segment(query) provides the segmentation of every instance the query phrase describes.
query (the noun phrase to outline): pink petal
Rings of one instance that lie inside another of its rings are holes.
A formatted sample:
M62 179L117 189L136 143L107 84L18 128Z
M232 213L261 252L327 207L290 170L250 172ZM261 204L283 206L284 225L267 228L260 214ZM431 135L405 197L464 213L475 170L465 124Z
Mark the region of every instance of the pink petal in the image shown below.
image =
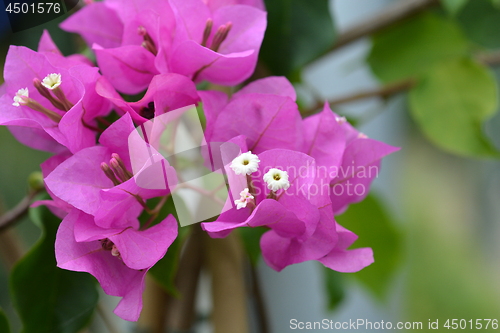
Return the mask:
M76 221L80 218L84 218L81 212L74 210L61 222L56 238L55 249L57 263L58 267L70 270L90 273L98 280L105 293L109 295L123 297L123 298L114 312L123 319L132 321L136 321L139 317L140 312L142 308L142 293L144 289L144 280L147 270L140 271L131 269L124 265L122 261L115 257L113 257L109 251L103 251L99 241L76 243L74 236L74 226Z
M70 16L65 21L60 24L61 28L66 31L80 34L89 45L98 44L105 48L112 48L120 46L123 33L123 24L115 11L110 8L103 2L96 2L86 6Z
M108 162L112 155L106 147L95 146L80 151L70 158L59 165L45 180L47 187L58 197L81 210L89 214L95 214L99 208L100 204L100 190L104 188L109 188L113 186L112 182L105 175L100 167L100 163L105 161Z
M233 93L232 98L236 98L242 95L255 93L264 94L277 95L281 96L290 97L294 101L296 101L296 94L295 90L293 86L286 77L278 76L269 77L257 80L250 83L234 94Z
M252 49L241 52L227 54L227 55L215 52L208 48L204 47L192 40L186 40L173 50L169 66L172 72L178 73L186 76L193 77L196 75L195 82L200 82L204 80L217 84L230 86L239 84L250 76L254 71L257 59L257 53Z
M52 53L60 55L62 55L62 54L56 45L53 41L49 33L46 29L44 29L38 46L38 52L43 53L43 52Z
M329 181L337 176L338 169L342 161L345 145L345 136L343 131L335 116L326 102L322 113L308 117L303 121L304 135L304 151L315 159L318 167L318 171L325 174Z
M380 169L380 162L382 158L400 149L372 139L359 138L348 144L345 150L341 167L338 176L331 181L332 190L331 194L332 206L335 213L338 214L344 211L350 203L358 202L365 198L368 194L370 185L374 178L376 178Z
M130 159L128 144L128 138L131 133L135 130L135 126L129 114L126 114L116 121L104 131L101 135L99 139L99 143L108 148L111 153L115 153L119 155L126 165L128 170L131 171L132 169ZM110 161L104 161L107 163Z
M116 245L125 264L132 269L144 269L152 266L165 255L169 246L170 246L177 236L177 222L171 214L160 223L146 230L142 231L135 230L130 228L118 234L108 237Z
M150 52L141 46L131 45L108 49L104 49L100 46L94 43L93 48L96 54L97 62L103 74L118 91L127 94L136 94L146 89L154 76L158 72L155 66L155 56Z
M247 137L248 149L254 153L258 154L268 149L279 148L296 150L300 150L302 146L302 120L296 104L289 98L275 95L253 94L248 94L232 100L219 115L214 126L213 134L211 138L212 142L224 142L238 135L244 135Z
M331 269L337 271L345 273L349 273L356 272L373 263L374 261L373 256L373 252L371 248L361 248L357 249L344 251L339 250L335 250L330 253L325 257L319 260L322 264Z
M220 26L232 22L232 27L227 37L222 43L217 53L228 54L242 52L249 50L254 50L256 55L258 54L265 32L267 24L267 13L259 9L247 6L237 5L218 8L219 9L213 13L214 30Z

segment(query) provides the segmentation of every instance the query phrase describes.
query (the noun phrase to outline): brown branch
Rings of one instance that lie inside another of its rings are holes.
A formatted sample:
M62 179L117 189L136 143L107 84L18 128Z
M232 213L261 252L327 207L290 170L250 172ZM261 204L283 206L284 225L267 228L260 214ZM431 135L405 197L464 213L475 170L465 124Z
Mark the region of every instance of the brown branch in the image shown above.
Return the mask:
M10 226L16 222L20 219L27 213L30 206L35 196L41 192L41 190L32 190L28 195L21 200L15 207L1 216L0 217L0 231Z
M369 90L351 95L328 101L329 105L332 106L343 104L369 98L375 97L386 98L398 93L405 91L411 88L415 84L414 80L409 80L401 81L394 84L390 84L377 89ZM323 107L325 101L317 101L315 105L300 113L304 116L307 116L312 114L317 110Z
M393 83L375 89L357 93L336 99L328 101L330 106L334 106L348 103L360 100L377 97L380 98L387 98L401 92L411 89L417 82L413 79L406 80ZM495 66L500 64L500 51L495 52L481 53L475 55L474 59L479 62L489 66ZM322 108L325 102L323 101L317 101L315 105L301 112L304 117L314 113L317 110Z
M388 9L372 18L344 32L339 34L333 45L323 53L320 57L326 54L363 37L369 36L382 30L394 24L404 20L427 9L432 6L439 4L439 0L407 0L403 1L400 1L389 7Z

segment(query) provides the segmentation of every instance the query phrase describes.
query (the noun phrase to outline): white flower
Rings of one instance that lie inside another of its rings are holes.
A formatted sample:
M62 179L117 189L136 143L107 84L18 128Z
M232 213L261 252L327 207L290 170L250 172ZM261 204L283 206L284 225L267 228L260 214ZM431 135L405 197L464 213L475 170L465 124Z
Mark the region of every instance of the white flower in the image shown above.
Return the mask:
M60 86L62 82L61 78L61 74L51 73L44 78L42 82L42 85L48 89L52 90Z
M347 121L345 117L335 117L335 120L341 125Z
M276 168L272 168L263 176L263 180L268 184L268 189L269 189L275 192L281 189L287 190L290 186L290 185L287 172Z
M238 210L247 206L247 203L254 199L254 196L251 195L248 188L245 188L241 193L240 191L240 196L241 196L239 200L235 200L235 204L236 204Z
M257 155L253 154L249 151L240 155L234 159L231 163L230 168L234 171L236 175L244 174L249 175L258 170L258 168L260 161Z
M18 107L18 106L22 105L19 103L22 102L24 97L28 98L29 96L28 88L20 88L14 97L13 99L14 101L13 105Z

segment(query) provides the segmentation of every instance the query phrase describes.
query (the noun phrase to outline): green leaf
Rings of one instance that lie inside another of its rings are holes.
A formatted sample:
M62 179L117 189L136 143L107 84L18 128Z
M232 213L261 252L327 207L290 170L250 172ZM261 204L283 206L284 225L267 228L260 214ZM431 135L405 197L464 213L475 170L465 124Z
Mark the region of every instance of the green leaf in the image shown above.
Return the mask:
M179 262L180 252L183 243L189 233L190 227L179 227L178 237L175 240L170 246L165 256L156 263L148 272L166 292L178 297L178 292L175 286L175 279L177 272ZM178 217L176 209L187 209L184 207L175 207L172 197L170 196L160 211L156 221L160 222L170 214L174 215L174 216L178 222ZM152 200L155 204L159 198L148 200L148 206Z
M51 214L46 207L41 207L30 209L30 218L43 230L40 238L27 255L18 262L13 269L10 276L10 288L13 302L21 319L23 326L23 333L70 333L79 331L88 324L98 300L98 296L95 281L90 274L75 272L59 269L56 265L54 250L55 237L60 220Z
M460 12L467 3L470 0L441 0L441 3L446 10L452 15L455 15Z
M426 136L438 146L452 153L467 156L486 157L499 155L488 139L482 134L482 123L496 112L497 104L497 88L495 79L487 68L469 59L458 59L458 60L441 63L424 75L416 87L411 90L409 99L412 116Z
M307 63L325 52L333 43L335 39L334 23L329 11L328 0L265 0L268 16L268 24L260 54L260 58L274 75L289 75L298 70Z
M343 281L342 274L323 266L322 267L324 273L325 285L326 289L328 298L328 309L331 311L338 307L342 301L345 295L343 287Z
M259 227L253 228L247 227L249 228L239 228L237 229L243 243L245 249L249 257L250 261L254 266L257 265L261 255L260 240L261 236L270 229L263 227Z
M468 53L469 43L456 23L451 19L445 18L432 13L424 13L392 27L374 36L372 49L367 61L375 75L385 83L416 76L424 72L430 67L442 61L459 57Z
M358 240L353 244L352 248L371 247L374 253L375 262L371 265L358 272L353 274L357 278L373 292L377 297L382 298L387 290L391 281L391 278L400 260L401 252L401 235L389 216L384 210L380 202L371 194L361 202L350 206L346 213L336 217L337 222L359 236Z
M457 17L458 20L467 36L473 41L484 47L491 48L500 48L500 1L496 1L496 3L486 0L474 0L469 2L462 12Z
M0 332L3 333L8 333L10 332L10 328L9 323L7 317L1 308L0 309Z

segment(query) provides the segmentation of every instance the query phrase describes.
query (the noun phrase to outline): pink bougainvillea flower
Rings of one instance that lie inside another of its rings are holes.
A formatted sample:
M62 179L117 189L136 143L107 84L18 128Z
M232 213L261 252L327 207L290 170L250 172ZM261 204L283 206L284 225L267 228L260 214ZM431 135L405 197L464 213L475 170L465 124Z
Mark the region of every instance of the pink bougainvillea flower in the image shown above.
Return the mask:
M338 174L331 181L331 193L332 207L335 214L341 214L348 208L349 204L362 201L368 195L372 181L379 175L382 158L401 149L376 140L368 138L365 134L359 132L348 123L345 119L334 114L345 136L346 146L342 156L342 161L337 170L333 170L329 175Z
M132 170L128 148L128 137L135 128L129 114L126 114L108 128L100 137L100 146L90 147L79 152L60 164L45 180L47 187L56 196L71 205L88 214L95 216L95 223L99 226L105 228L122 228L127 219L137 218L143 209L143 201L150 198L166 195L170 192L168 188L162 189L147 189L137 186ZM164 160L165 170L170 179L176 179L174 169Z
M323 257L333 250L337 241L337 236L329 196L329 181L315 176L316 165L314 159L301 152L281 149L273 149L258 154L259 163L258 170L248 175L235 173L236 167L232 163L230 168L226 168L230 190L236 206L223 212L215 222L202 223L202 227L213 237L226 237L234 228L264 226L270 228L261 241L261 245L264 257L269 266L278 271L289 265L309 260L316 260ZM235 198L235 194L244 188L241 192L242 198ZM238 200L247 200L246 205L240 205ZM241 162L246 166L245 161L251 158L246 156ZM330 210L331 220L327 220L328 212ZM249 199L247 192L254 198ZM237 164L240 157L234 160ZM226 206L232 203L229 199ZM242 146L242 151L247 150Z
M58 267L69 270L90 273L97 279L106 294L122 298L113 312L123 319L131 321L138 320L142 307L142 296L145 286L145 277L148 270L159 260L164 256L168 248L177 236L177 223L174 217L170 215L160 223L146 230L139 230L139 222L135 220L129 220L120 228L103 228L96 225L92 216L74 208L62 222L57 233L55 246L56 258Z
M357 271L373 262L372 249L346 250L354 241L356 236L335 223L330 195L330 177L326 174L317 173L317 165L312 157L300 152L280 149L268 150L257 155L247 152L245 137L237 137L228 141L238 144L243 153L237 157L229 164L225 161L231 196L227 201L225 209L215 222L202 223L202 227L214 238L225 237L235 228L264 226L269 228L260 241L263 258L270 267L278 271L290 265L310 260L323 260L326 266L339 271ZM350 266L346 263L346 255L357 263ZM225 151L226 145L221 145L222 159L227 156ZM344 237L350 237L351 243L345 242Z
M331 179L335 178L337 175L340 164L341 164L346 142L345 135L337 116L331 110L326 102L323 111L315 115L308 117L303 120L304 136L304 142L303 151L315 159L318 169L318 173L321 173Z
M254 71L267 23L265 12L255 7L240 5L225 6L219 7L215 5L213 10L202 0L171 0L172 8L176 18L176 27L171 52L166 54L170 71L188 76L195 82L206 80L213 83L225 85L236 85L248 78Z
M347 122L344 117L340 117L332 111L326 102L323 111L315 115L303 119L304 137L304 146L303 151L315 158L318 168L317 172L330 179L332 208L335 214L340 214L346 210L349 204L363 200L368 193L372 182L378 175L382 158L400 149L379 141L367 138L364 134L359 132Z
M303 136L302 119L295 102L296 96L292 86L284 77L270 77L253 82L234 95L228 103L220 93L208 91L198 93L202 99L207 120L207 126L205 136L207 142L225 142L238 135L246 135L248 149L257 154L266 150L279 148L303 151Z
M67 31L78 33L92 46L96 54L97 61L103 73L118 91L128 94L135 94L145 90L154 75L169 72L167 63L166 52L170 51L175 25L175 18L167 0L138 1L134 0L119 1L112 0L101 2L94 2L74 14L61 24L61 28Z
M5 93L0 99L0 125L8 125L15 137L22 143L33 148L57 153L67 149L74 153L84 148L95 145L96 135L95 118L106 114L110 111L111 103L95 93L95 83L100 76L98 68L88 66L72 59L68 59L50 52L39 53L23 47L11 46L7 55L4 71L5 87ZM45 48L48 40L46 35L42 40Z
M118 112L128 113L137 124L143 124L148 120L172 110L178 109L182 107L198 103L199 99L196 88L193 82L184 76L177 74L169 73L171 74L161 74L154 77L149 85L147 92L141 100L136 102L126 102L116 91L105 77L101 77L96 84L96 90L99 95L111 101L114 105L118 107Z

